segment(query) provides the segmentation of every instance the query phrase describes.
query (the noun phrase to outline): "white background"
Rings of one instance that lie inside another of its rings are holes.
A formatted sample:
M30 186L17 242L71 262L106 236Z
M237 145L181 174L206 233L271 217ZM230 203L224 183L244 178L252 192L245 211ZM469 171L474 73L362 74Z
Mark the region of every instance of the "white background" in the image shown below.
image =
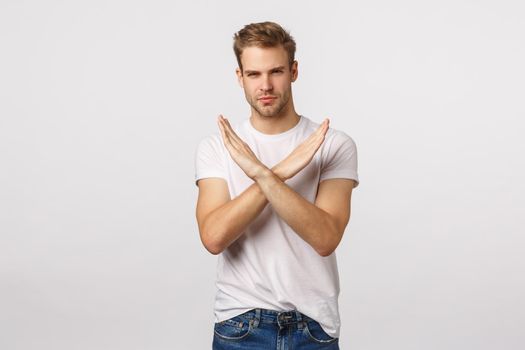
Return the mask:
M331 116L331 126L349 133L358 145L360 185L353 194L352 217L337 252L341 279L340 309L342 318L341 348L350 350L523 349L525 345L524 181L525 7L521 1L386 1L336 2L276 1L26 1L0 0L0 348L7 350L211 349L216 256L209 255L200 242L195 218L194 151L199 140L216 129L216 116L222 112L234 122L247 118L249 110L234 75L236 62L231 47L233 34L247 23L269 20L280 22L297 39L300 76L293 89L297 111L315 121Z

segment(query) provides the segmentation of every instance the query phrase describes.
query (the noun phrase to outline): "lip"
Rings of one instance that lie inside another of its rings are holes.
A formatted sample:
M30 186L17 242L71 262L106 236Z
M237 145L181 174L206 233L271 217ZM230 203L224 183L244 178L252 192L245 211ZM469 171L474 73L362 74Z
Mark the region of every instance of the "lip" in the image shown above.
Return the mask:
M265 97L261 97L258 99L264 102L268 102L273 100L277 98L276 97L270 96L263 96Z

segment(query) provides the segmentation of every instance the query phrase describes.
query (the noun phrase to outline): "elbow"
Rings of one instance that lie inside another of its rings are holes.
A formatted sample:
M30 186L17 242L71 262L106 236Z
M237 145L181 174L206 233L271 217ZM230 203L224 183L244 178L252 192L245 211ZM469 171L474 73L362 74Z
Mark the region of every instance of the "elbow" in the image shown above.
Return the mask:
M208 252L212 254L213 255L217 255L221 253L224 250L220 248L220 247L212 245L207 244L209 245L204 244L204 246Z
M217 237L221 237L221 235L216 232L210 232L204 229L200 231L200 233L201 241L206 250L213 255L217 255L221 253L225 248L224 245Z
M332 238L334 239L326 239L318 245L315 249L318 254L323 257L327 257L331 255L335 250L337 247L340 240L338 239ZM336 236L331 236L334 237Z
M318 254L323 257L327 257L334 253L342 238L344 231L344 229L341 233L335 222L329 222L326 227L331 228L326 232L326 236L322 237L321 241L315 249Z
M335 250L335 246L334 248L327 247L325 248L319 248L316 250L319 255L323 257L327 257L331 255Z
M206 219L198 221L198 226L200 239L202 244L207 251L213 255L217 255L221 253L225 248L221 246L221 242L216 238L221 236L216 232L216 229L213 231L210 230Z
M342 238L343 233L338 232L332 236L334 238L330 239L326 239L316 250L319 255L323 257L327 257L334 253L340 242Z
M202 243L207 251L213 255L217 255L221 253L224 249L223 245L215 239L214 239L208 235L203 234L202 236L201 234L201 239Z

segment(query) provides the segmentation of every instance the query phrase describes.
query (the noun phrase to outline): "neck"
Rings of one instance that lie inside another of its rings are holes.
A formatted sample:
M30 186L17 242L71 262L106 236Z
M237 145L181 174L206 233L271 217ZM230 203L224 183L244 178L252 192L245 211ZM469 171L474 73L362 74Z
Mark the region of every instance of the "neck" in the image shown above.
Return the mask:
M282 133L294 127L300 121L300 116L296 112L292 105L285 111L273 116L263 116L258 113L253 109L250 117L250 121L253 127L258 131L265 134L269 134L269 135Z

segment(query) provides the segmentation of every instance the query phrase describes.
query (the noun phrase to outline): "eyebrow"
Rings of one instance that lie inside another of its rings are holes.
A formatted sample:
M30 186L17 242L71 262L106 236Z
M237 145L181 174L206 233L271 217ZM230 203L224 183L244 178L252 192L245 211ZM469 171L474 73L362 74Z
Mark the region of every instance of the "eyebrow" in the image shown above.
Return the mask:
M284 70L285 68L285 66L277 66L279 67L274 67L270 69L269 70L269 71ZM254 70L244 70L244 73L247 74L256 73L260 73L260 71Z

